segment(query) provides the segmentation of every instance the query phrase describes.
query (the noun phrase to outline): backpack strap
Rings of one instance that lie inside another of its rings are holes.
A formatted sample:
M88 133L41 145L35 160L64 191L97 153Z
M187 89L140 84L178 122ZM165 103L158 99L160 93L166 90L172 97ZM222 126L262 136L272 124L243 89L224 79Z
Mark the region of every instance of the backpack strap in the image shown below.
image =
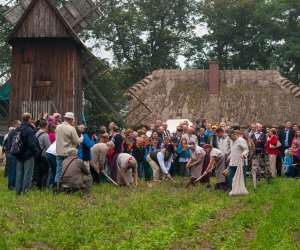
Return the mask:
M61 174L61 179L62 179L68 168L72 162L76 159L78 159L78 157L73 158L71 161L70 161L66 167L66 168L62 175Z
M45 134L47 132L41 132L36 138L38 139L41 135Z
M37 139L37 143L39 143L39 141L38 140L41 135L46 134L46 132L42 132L35 138ZM45 148L45 145L42 149L41 147L41 155L42 153Z

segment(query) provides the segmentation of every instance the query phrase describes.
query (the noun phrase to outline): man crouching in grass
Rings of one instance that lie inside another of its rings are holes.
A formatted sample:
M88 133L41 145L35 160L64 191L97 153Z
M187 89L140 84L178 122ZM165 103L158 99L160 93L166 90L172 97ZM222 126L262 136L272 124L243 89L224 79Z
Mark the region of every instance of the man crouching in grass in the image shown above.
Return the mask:
M61 184L63 189L68 192L69 191L73 192L71 191L83 190L84 194L89 194L91 189L92 182L92 178L89 171L86 166L82 160L78 158L77 151L75 148L72 148L67 151L68 155L68 156L62 163L62 169Z
M129 154L127 153L120 153L117 158L116 165L117 163L117 181L119 185L123 185L130 186L130 183L132 183L132 176L133 174L134 182L135 186L138 186L138 177L137 162L135 158Z
M168 144L164 149L160 150L156 150L148 154L147 159L147 160L153 171L153 182L148 183L149 187L150 187L154 184L161 181L165 175L167 179L169 179L175 182L172 178L169 172L173 158L173 156L175 153L175 149L173 144Z

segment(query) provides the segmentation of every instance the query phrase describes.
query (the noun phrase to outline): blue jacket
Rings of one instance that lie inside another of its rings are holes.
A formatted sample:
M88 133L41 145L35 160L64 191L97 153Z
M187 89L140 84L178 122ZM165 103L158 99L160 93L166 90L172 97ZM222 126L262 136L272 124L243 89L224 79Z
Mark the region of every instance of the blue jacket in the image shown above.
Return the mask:
M292 157L289 155L288 155L284 157L284 165L287 166L291 166L293 164Z
M207 128L204 134L208 137L211 137L213 134L213 132L208 130Z
M185 159L190 158L189 148L188 150L188 148L184 149L183 148L181 144L180 143L177 147L177 156L178 154L179 158L183 158Z
M78 148L78 156L82 161L83 159L83 145L82 147L83 143L88 149L89 147L89 154L90 160L92 159L92 155L90 149L94 146L95 142L89 138L88 134L84 133L83 136L83 141Z

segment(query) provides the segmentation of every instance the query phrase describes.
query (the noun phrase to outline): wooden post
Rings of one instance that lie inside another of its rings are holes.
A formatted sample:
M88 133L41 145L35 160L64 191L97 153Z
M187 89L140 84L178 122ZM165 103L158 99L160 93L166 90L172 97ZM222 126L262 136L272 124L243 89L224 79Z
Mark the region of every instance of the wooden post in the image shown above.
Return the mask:
M209 93L212 94L218 94L219 92L219 66L220 62L218 61L211 61L209 65Z

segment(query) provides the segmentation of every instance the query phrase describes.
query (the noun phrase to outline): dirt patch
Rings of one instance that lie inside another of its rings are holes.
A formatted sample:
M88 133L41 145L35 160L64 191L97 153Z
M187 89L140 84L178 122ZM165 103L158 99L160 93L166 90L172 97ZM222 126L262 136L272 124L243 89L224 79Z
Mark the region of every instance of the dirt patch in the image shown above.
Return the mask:
M251 230L246 230L245 233L245 238L246 238L248 242L254 240L256 236L256 232L253 230L249 231Z
M271 203L267 203L262 206L262 211L265 215L273 208L273 204Z
M194 248L194 243L191 241L187 239L183 239L178 242L176 243L179 243L175 245L170 249L175 250L190 249L194 249L195 247Z
M44 250L48 250L53 249L55 248L51 248L47 243L39 242L32 242L30 247L20 248L23 250L33 249Z
M210 232L211 230L218 231L218 229L216 225L234 215L242 211L246 211L250 209L244 206L246 205L241 203L237 203L232 206L228 208L224 208L219 210L213 214L211 215L210 219L209 219L203 223L197 226L196 226L195 230L198 232L200 236L196 243L187 239L181 239L173 243L173 245L170 249L174 250L185 249L194 249L195 247L201 249L213 249L213 247L209 239L205 238L201 238L201 234L203 234L203 232Z
M300 233L295 233L293 236L294 241L299 242L300 242Z

